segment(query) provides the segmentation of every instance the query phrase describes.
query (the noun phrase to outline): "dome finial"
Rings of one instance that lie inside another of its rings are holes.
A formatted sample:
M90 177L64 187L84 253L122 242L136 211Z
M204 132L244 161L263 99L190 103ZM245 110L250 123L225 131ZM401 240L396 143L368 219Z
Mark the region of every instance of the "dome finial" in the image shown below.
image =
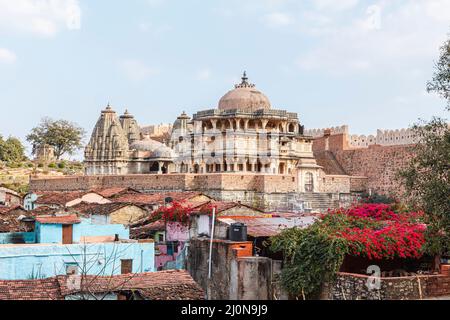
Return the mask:
M242 82L239 84L235 85L235 88L251 88L255 87L255 85L248 82L248 78L245 70L243 73L243 76L241 78Z
M242 79L241 77L242 81L242 83L247 83L248 78L245 70L243 73Z

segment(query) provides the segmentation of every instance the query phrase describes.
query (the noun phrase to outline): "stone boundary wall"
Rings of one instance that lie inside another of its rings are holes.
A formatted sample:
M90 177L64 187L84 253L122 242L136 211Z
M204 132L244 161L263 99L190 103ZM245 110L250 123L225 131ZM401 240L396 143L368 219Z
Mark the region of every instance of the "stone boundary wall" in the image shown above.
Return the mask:
M366 188L379 193L386 194L399 195L404 190L396 179L397 171L407 166L413 154L412 146L402 145L404 146L384 146L374 145L365 149L341 150L333 152L337 160L348 174L355 176L362 176L367 177L367 181ZM357 183L356 178L353 182Z
M30 191L68 191L83 190L87 191L96 188L125 187L131 187L139 190L148 191L154 191L158 190L165 191L189 191L222 190L237 191L242 190L268 193L273 192L293 192L297 191L297 184L296 177L292 175L266 175L244 174L177 174L155 175L116 175L94 176L81 176L50 178L30 178Z
M337 279L332 285L327 287L324 297L333 300L413 300L450 295L450 277L442 275L423 275L403 277L398 277L380 278L381 286L381 290L369 290L366 286L369 276L365 275L339 272L337 275Z

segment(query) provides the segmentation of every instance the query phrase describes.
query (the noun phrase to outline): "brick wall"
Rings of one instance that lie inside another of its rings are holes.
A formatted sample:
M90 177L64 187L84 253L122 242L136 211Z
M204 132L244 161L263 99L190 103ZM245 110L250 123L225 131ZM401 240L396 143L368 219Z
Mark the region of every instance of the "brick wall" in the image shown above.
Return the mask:
M407 300L424 299L433 297L446 296L450 295L450 277L441 275L429 275L385 278L381 278L381 290L368 290L367 285L368 276L359 274L343 273L338 273L336 281L330 286L326 288L325 298L336 300Z

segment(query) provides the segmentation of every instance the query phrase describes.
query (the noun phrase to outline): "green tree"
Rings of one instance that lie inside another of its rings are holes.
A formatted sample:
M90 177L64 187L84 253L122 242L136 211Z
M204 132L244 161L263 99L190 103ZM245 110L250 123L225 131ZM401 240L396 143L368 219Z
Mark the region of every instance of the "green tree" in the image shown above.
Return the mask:
M12 163L17 163L22 161L26 158L24 153L25 149L23 145L19 139L14 137L10 137L5 141L0 135L0 160L5 162Z
M435 71L432 80L427 83L427 88L428 92L434 92L438 94L442 97L448 101L447 109L450 110L450 39L448 39L440 49L440 56L439 60L435 63Z
M56 158L59 160L63 154L73 154L74 152L82 147L82 143L85 133L84 129L83 129L76 124L65 120L53 120L49 118L44 118L38 126L32 129L30 134L27 136L27 140L33 145L33 154L36 154L39 146L46 145L52 146L54 149Z
M450 129L448 124L444 119L434 118L430 122L417 124L413 128L417 135L420 141L414 148L414 155L409 164L405 169L401 170L399 176L403 180L406 192L406 197L409 204L424 211L427 215L429 244L428 249L429 253L437 255L450 251Z
M450 252L450 129L449 124L445 119L434 118L429 122L422 122L412 126L420 142L414 147L414 155L408 166L399 172L399 176L403 181L405 186L407 199L410 204L424 210L428 218L428 252L436 255L436 266L439 261L439 255ZM427 83L427 90L438 94L448 101L447 110L450 110L450 39L448 39L440 49L440 57L436 65L432 80Z

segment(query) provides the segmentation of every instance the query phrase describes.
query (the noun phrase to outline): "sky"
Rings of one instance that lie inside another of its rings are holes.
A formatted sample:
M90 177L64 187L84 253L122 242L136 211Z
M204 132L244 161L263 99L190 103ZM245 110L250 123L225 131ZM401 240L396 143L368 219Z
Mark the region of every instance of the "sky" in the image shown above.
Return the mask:
M190 114L200 110L215 108L220 98L238 82L244 69L252 82L270 98L272 107L298 113L301 122L307 128L320 128L348 124L352 134L373 134L378 129L394 129L408 127L419 118L429 119L433 116L449 116L444 112L445 102L435 95L426 93L426 82L431 78L440 47L450 33L450 0L133 0L0 0L0 134L6 137L12 135L24 139L32 127L38 124L41 118L66 119L77 123L87 131L86 142L101 111L109 102L120 115L127 108L137 119L140 125L172 123L183 110Z

